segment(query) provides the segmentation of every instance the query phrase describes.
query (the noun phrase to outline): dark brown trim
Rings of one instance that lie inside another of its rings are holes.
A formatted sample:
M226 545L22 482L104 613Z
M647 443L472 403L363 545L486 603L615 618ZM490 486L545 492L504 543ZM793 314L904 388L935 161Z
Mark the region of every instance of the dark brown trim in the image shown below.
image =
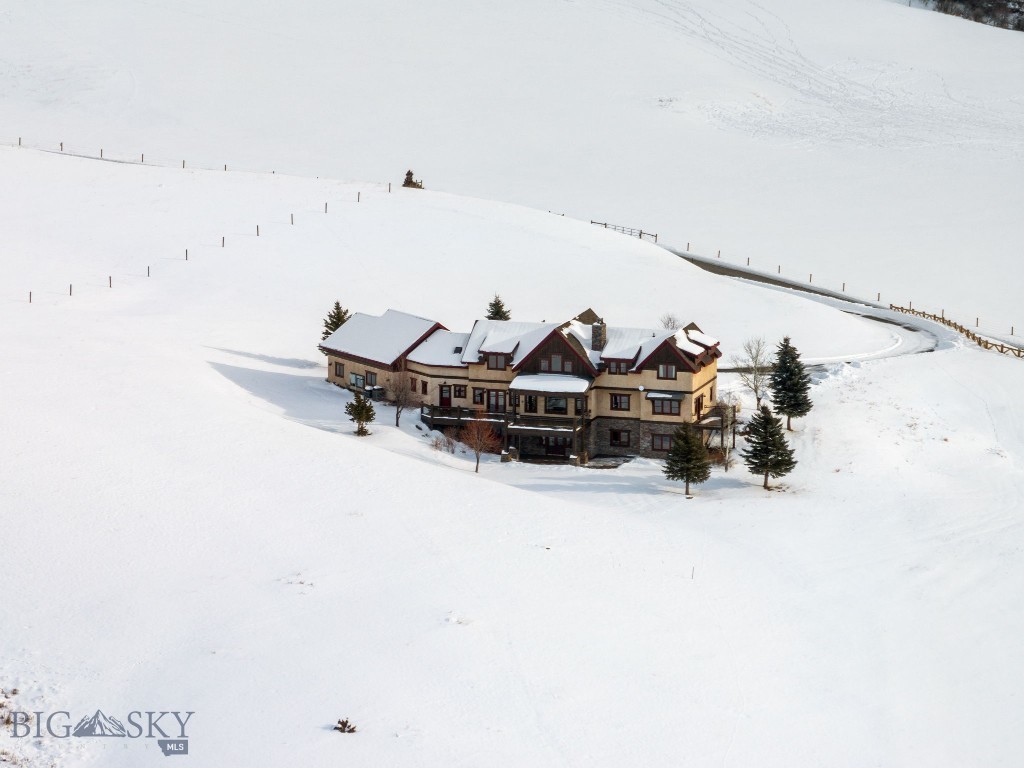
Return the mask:
M647 362L664 347L668 347L684 364L692 373L698 372L700 367L696 360L692 360L688 355L678 348L674 341L674 337L671 336L667 338L653 350L642 360L637 363L634 368L642 370Z
M562 331L562 327L560 326L555 328L536 345L531 353L511 367L513 371L517 371L530 360L534 357L535 353L556 334L557 334L572 354L584 365L586 370L590 371L594 376L598 373L596 369L589 359L589 357L582 356L568 341Z
M394 372L402 369L392 364L382 362L366 358L359 357L351 355L334 350L327 350L329 356L339 357L346 361L348 361L362 365L367 365ZM323 346L319 348L325 349Z

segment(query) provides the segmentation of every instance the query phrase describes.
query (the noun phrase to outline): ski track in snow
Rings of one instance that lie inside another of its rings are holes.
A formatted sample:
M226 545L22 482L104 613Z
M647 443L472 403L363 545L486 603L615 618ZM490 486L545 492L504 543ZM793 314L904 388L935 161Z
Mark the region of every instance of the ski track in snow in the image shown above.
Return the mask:
M1024 118L1024 101L1017 98L993 105L971 99L968 94L954 94L943 78L935 73L917 73L886 62L849 59L825 66L803 55L787 22L761 4L749 1L741 18L728 18L710 9L699 9L696 3L677 0L651 0L655 7L640 11L674 33L711 48L717 58L762 77L793 93L793 100L777 105L760 96L757 100L741 104L710 102L703 106L709 121L758 136L773 134L802 144L839 143L860 146L909 148L919 146L952 145L1015 153L1024 152L1024 137L1018 128ZM621 5L629 12L636 12L633 3ZM661 99L663 106L671 105L673 99ZM931 82L927 90L922 87L922 80Z

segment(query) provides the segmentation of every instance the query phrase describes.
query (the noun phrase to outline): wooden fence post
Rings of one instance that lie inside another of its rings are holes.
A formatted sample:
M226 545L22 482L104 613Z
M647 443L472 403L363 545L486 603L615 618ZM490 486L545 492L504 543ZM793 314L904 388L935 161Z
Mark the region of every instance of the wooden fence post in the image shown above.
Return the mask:
M747 257L746 262L746 264L749 268L750 264L750 257Z
M188 250L186 247L185 252L185 260L188 261Z
M147 266L147 278L150 277L150 266Z
M259 230L259 225L256 225L256 235L258 238L260 233Z
M225 247L225 238L226 237L222 236L222 248Z
M62 152L64 151L64 147L63 142L60 142L60 151Z
M29 291L29 302L31 305L32 301L32 291Z
M104 152L102 148L100 150L100 159L103 159L104 156Z
M112 276L108 276L108 288L112 288Z
M290 223L292 224L290 225L294 225L294 213L290 214L291 219Z
M182 167L184 170L185 166L185 160L183 160L182 163Z
M69 296L73 296L73 284L69 284Z
M357 203L360 202L361 202L361 192L357 191Z
M843 282L842 287L842 292L845 292L846 284L847 283Z
M809 276L809 283L812 283L813 281L813 273L810 273Z

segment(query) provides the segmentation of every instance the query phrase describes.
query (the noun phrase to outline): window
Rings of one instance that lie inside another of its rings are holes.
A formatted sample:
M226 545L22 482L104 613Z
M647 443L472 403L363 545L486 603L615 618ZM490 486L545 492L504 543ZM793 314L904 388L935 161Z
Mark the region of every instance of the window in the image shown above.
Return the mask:
M427 380L423 380L419 383L421 383L421 395L428 395L428 384Z
M360 375L353 372L349 374L349 381L350 385L361 389L364 388L364 377Z
M575 413L578 415L584 415L584 398L575 398Z
M656 451L670 451L673 439L671 435L659 434L654 434L652 437L652 449Z
M658 379L676 379L676 364L659 364L658 369Z
M627 447L630 445L630 432L623 430L610 430L610 446Z
M628 373L629 362L623 361L609 361L607 364L607 373L614 375L624 375Z
M334 367L334 373L335 377L339 378L344 379L344 364L339 362L335 362Z
M488 369L495 370L502 370L506 368L505 355L499 354L488 354Z
M564 415L568 413L567 403L567 399L563 397L549 397L551 396L545 398L545 413L552 414L559 414Z
M626 394L610 394L611 402L611 410L627 411L630 410L630 395Z
M464 385L454 385L454 398L466 398L467 392L467 387Z
M652 399L652 409L654 414L675 415L680 415L680 400L658 399Z
M410 377L410 390L413 394L417 391L418 387L418 380L414 377Z
M526 395L525 398L524 411L528 413L537 413L538 405L537 395Z
M573 364L571 359L563 358L562 354L552 354L545 357L539 358L539 367L542 372L569 373L573 373Z
M366 386L376 386L377 382L377 375L375 372L367 371L365 377Z
M485 389L473 387L473 404L478 405L483 405L484 401L485 393Z

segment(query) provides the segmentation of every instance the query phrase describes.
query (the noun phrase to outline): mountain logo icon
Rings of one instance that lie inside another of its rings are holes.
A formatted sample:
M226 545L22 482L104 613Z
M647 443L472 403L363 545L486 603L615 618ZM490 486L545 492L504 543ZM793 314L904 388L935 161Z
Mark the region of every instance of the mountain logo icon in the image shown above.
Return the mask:
M76 737L126 737L126 732L122 723L115 718L106 716L101 710L97 710L92 717L83 717L76 726L72 735Z

